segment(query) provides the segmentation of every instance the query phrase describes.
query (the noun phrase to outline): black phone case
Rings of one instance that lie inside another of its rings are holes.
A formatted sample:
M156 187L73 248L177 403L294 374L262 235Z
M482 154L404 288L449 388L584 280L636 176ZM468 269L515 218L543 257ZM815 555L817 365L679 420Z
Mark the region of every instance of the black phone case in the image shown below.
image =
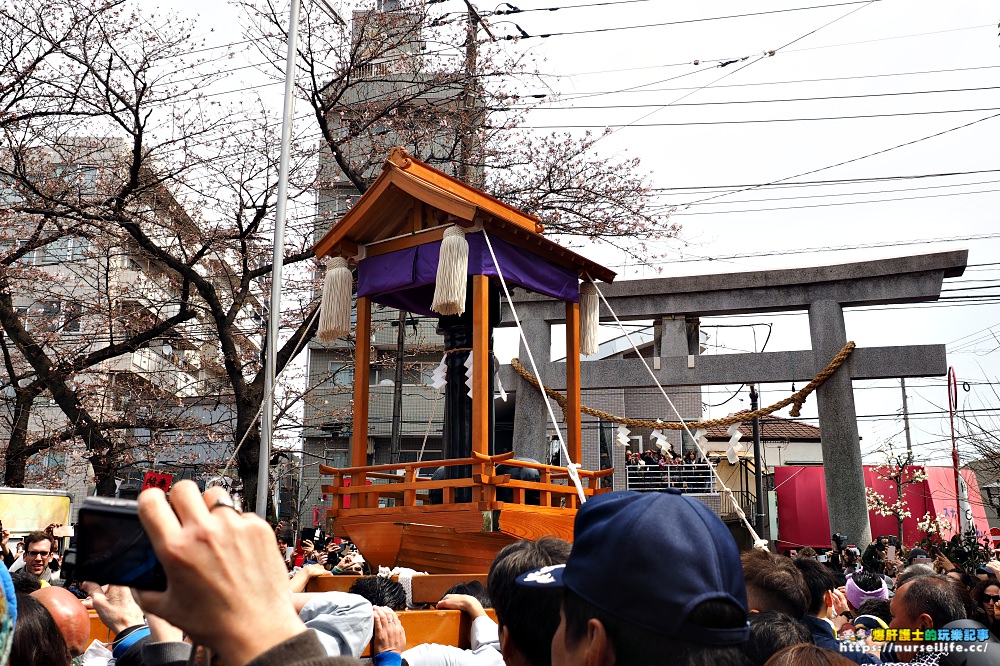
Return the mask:
M136 501L112 498L88 497L79 511L75 579L88 580L96 583L122 585L140 589L161 591L166 589L166 575L139 520Z

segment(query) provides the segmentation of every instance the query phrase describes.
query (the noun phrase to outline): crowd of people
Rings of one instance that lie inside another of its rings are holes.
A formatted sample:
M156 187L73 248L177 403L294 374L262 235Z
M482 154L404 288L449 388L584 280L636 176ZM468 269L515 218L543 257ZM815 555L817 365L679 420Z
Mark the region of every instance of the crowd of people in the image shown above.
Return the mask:
M700 457L695 450L689 450L683 455L674 451L673 446L669 445L666 450L658 449L648 449L640 453L625 449L626 466L642 466L661 467L671 465L688 465L705 463L704 457Z
M469 616L469 648L414 642L396 614L407 607L401 584L379 576L359 577L349 592L303 593L272 527L253 514L240 513L220 487L201 493L193 482L178 482L167 497L157 489L141 493L138 513L168 579L165 591L149 591L82 583L83 602L63 587L42 584L38 561L50 557L55 545L38 539L25 545L25 570L37 577L35 589L15 588L11 574L0 568L5 604L0 604L0 666L6 653L14 666L106 666L170 666L207 662L212 653L226 666L323 666L356 664L367 646L376 666L451 664L526 666L646 666L662 664L737 666L832 665L889 662L950 666L1000 663L997 614L1000 609L1000 562L992 561L981 571L966 573L938 554L928 566L924 551L914 550L893 559L859 557L863 565L854 568L809 551L780 555L761 550L740 553L727 527L707 506L675 489L652 493L610 492L592 498L577 511L573 544L553 538L516 542L501 550L491 566L485 587L472 585L449 590L436 605ZM352 552L334 541L302 549L298 570L337 570ZM109 629L110 641L89 644L89 606Z

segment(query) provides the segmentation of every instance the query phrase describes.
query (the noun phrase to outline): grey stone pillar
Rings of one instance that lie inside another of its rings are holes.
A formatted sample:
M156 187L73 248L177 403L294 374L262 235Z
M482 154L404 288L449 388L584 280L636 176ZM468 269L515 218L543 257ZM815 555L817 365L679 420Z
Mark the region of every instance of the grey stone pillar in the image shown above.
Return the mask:
M687 328L686 318L681 315L669 315L661 318L660 325L661 336L658 356L663 357L684 356L688 355Z
M871 542L871 533L866 499L862 460L851 377L845 364L817 389L816 399L818 407L831 533L839 532L848 536L851 543L856 543L860 547ZM809 319L812 348L818 360L818 367L823 367L841 350L847 339L842 307L835 301L825 300L812 303L809 309Z
M547 434L548 418L546 407L539 391L518 375L515 388L516 396L513 441L513 449L517 457L528 457L544 463L548 462L548 452L549 446ZM533 357L540 367L551 361L551 330L548 322L541 320L522 321L522 326ZM518 359L524 367L531 371L530 362L522 339L520 343ZM557 405L554 405L557 419L561 414Z

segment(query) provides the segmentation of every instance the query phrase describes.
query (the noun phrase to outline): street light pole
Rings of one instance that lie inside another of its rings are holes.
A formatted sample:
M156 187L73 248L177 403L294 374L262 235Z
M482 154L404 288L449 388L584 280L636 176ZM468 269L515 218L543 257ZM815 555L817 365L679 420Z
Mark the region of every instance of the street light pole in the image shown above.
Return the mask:
M291 0L286 63L284 98L275 226L273 244L273 261L269 316L265 345L265 374L256 499L256 514L266 519L267 499L269 483L268 467L273 438L274 400L276 354L280 316L281 280L284 249L284 229L287 211L288 177L294 104L294 80L300 4L300 0Z

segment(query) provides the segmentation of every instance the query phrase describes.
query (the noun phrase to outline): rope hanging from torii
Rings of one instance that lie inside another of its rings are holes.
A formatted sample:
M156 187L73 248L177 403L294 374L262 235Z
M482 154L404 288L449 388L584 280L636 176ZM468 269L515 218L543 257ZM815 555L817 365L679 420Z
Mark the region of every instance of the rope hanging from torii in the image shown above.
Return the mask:
M849 341L821 372L804 387L790 396L771 405L754 411L737 413L722 418L687 423L688 428L705 429L718 426L727 426L752 420L756 418L769 415L790 405L794 405L788 415L797 418L808 395L834 374L850 355L855 348L855 342ZM634 428L646 428L680 430L686 428L684 423L643 420L619 416L582 405L581 412L602 420L615 422ZM511 362L512 367L520 376L537 389L539 384L536 378L514 358ZM556 401L565 413L567 402L566 396L553 389L545 388L546 395Z

